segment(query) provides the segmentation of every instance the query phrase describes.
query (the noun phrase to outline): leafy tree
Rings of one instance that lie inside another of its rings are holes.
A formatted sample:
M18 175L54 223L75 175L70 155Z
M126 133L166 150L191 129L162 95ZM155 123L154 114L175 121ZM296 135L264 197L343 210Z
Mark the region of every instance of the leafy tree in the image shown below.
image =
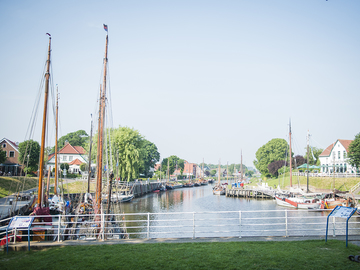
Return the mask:
M181 159L175 155L173 155L167 158L164 158L162 162L162 172L166 173L167 171L168 159L169 161L169 174L171 175L176 170L176 164L178 168L180 168L181 175L184 169L184 161L185 160Z
M85 148L89 140L89 137L87 133L83 130L77 130L79 131L72 132L65 135L58 139L58 146L59 150L63 147L65 146L65 142L67 141L73 146L81 146ZM54 146L51 151L53 154L55 151L55 146Z
M301 166L301 165L306 163L306 159L302 156L300 155L296 155L294 158L293 167L297 166L295 167ZM296 160L296 164L294 163Z
M360 133L358 133L355 137L355 139L350 143L349 148L348 155L349 163L354 167L359 168L360 166Z
M278 170L284 166L286 166L287 165L285 161L283 160L272 161L268 166L268 169L270 174L275 177L278 177L279 173Z
M69 164L67 163L61 163L60 166L61 171L62 170L66 169L68 172L69 168Z
M18 151L19 149L19 162L23 164L25 173L29 173L36 172L38 169L40 154L40 144L37 142L33 140L28 140L19 144Z
M259 148L256 153L256 159L254 162L255 167L265 176L267 177L271 176L268 169L268 166L271 162L279 160L284 160L285 158L285 154L288 148L288 144L286 140L277 138L278 139L273 139L271 140L267 143Z
M119 172L121 179L129 181L138 178L140 174L140 168L142 164L142 155L144 155L144 151L142 150L143 144L143 138L138 131L128 127L120 127L118 128L109 130L111 135L112 141L112 150L119 155L119 162L118 166ZM116 156L117 155L113 154L113 170L115 173L116 160Z
M213 168L210 172L210 173L212 177L215 176L217 171L214 169Z
M88 167L87 163L81 163L80 166L80 170L83 171L88 171Z
M6 161L7 157L6 156L6 152L1 149L0 150L0 163L4 163Z
M143 140L142 151L143 149L142 154L143 159L142 160L143 162L141 168L142 175L143 173L145 177L152 177L152 173L150 171L151 168L154 168L155 164L159 161L160 157L160 154L155 144L145 139Z
M310 147L309 150L309 164L314 164L319 165L320 163L319 156L323 151L323 149L315 147ZM305 156L304 155L305 161L306 164L307 156L307 152Z

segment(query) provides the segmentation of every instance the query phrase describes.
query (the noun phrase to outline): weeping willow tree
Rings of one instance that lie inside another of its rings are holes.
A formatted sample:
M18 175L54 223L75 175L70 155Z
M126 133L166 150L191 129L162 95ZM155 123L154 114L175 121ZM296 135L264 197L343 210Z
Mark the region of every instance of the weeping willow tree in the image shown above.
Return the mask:
M160 154L158 153L156 145L145 139L138 131L128 127L119 127L117 128L110 128L105 130L105 136L107 141L104 145L104 165L104 170L108 168L114 173L115 177L120 177L122 181L130 181L139 178L140 174L146 177L151 177L151 169L160 158ZM97 161L97 135L94 135L94 144L92 154L92 160L95 164ZM110 164L106 164L107 159Z
M129 181L139 177L140 170L142 163L143 158L142 156L144 139L138 131L127 127L120 127L111 131L111 141L113 153L113 161L114 166L113 171L116 172L116 166L118 160L118 164L119 176L122 178L120 179Z

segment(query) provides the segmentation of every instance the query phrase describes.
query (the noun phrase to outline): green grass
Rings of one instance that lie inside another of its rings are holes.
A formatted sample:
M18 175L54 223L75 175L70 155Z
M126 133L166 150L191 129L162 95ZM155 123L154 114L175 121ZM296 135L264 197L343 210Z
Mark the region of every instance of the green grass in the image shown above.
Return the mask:
M309 177L309 185L311 190L316 189L333 190L334 186L334 178L330 177ZM353 178L335 178L335 188L341 191L347 191L359 182L360 182L360 178L351 177ZM276 179L267 179L262 181L269 184L268 185L273 187L274 185L278 186L279 180L281 188L290 187L290 180L289 173L286 173L284 178L283 174ZM307 185L307 176L299 176L299 182L302 187ZM298 187L298 177L293 175L292 180L293 187Z
M26 177L28 178L20 177L0 177L0 198L7 196L12 193L21 191L33 188L37 186L38 182L38 178L34 177Z
M0 253L0 269L62 269L186 269L314 269L318 270L325 269L356 269L360 263L349 261L348 255L360 255L360 247L350 244L347 249L343 241L332 240L327 242L319 240L313 241L275 242L219 242L197 243L170 243L102 245L57 247L39 251L28 251L4 253Z

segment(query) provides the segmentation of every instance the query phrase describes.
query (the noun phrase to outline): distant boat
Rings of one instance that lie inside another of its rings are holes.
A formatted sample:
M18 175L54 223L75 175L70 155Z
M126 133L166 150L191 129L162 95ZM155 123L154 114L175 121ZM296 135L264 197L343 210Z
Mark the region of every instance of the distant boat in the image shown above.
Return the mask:
M213 195L225 195L225 187L222 186L220 178L221 170L220 166L220 162L219 160L218 173L218 183L214 186L213 191Z

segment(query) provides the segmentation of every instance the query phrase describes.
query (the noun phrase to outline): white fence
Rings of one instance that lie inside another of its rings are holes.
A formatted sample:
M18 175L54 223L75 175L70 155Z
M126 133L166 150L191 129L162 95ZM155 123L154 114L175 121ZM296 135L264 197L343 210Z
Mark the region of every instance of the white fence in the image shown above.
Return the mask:
M197 212L134 213L105 215L52 216L52 223L33 222L30 231L31 240L42 241L90 240L136 238L186 238L209 237L236 237L257 236L261 237L272 236L324 236L326 232L326 222L329 211L313 211L289 210L246 211ZM330 217L328 234L334 236L345 235L346 219ZM349 235L360 235L360 216L354 216L349 221ZM28 230L9 231L14 235L21 235L24 241L27 241ZM0 227L1 239L5 236L6 226Z

